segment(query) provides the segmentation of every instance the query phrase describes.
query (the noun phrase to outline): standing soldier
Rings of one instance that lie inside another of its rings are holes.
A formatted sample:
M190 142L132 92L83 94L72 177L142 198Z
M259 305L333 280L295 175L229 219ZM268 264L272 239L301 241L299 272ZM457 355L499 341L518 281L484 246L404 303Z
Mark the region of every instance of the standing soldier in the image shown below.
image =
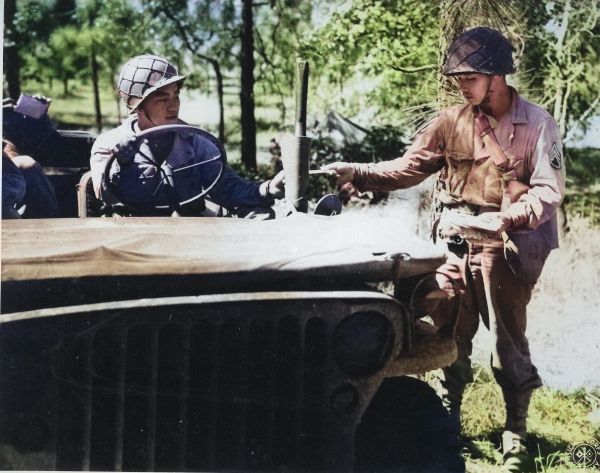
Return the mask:
M460 308L455 328L458 359L444 370L443 399L451 414L460 422L460 411L465 385L473 381L470 357L480 315L492 335L491 365L496 380L502 389L506 411L503 439L504 462L509 471L521 471L530 463L525 444L527 415L532 391L543 384L531 360L526 333L526 309L535 283L549 250L558 247L556 211L563 198L565 173L560 134L555 121L546 111L523 98L506 81L505 75L515 73L510 42L497 31L486 27L479 27L467 31L455 39L449 48L442 74L453 77L467 103L446 109L420 134L402 157L378 164L336 163L323 167L339 174L341 184L351 182L361 191L389 191L410 187L439 172L437 194L443 208L442 216L434 223L433 236L438 242L448 242L448 260L437 273L437 282L450 298L429 311L436 326L441 327L450 322L453 297L460 297Z

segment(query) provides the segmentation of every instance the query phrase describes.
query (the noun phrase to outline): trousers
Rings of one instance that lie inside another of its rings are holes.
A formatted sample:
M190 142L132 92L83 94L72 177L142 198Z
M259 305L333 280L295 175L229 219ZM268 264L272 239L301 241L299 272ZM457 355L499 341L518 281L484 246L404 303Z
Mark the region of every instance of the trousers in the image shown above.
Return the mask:
M528 340L526 336L527 314L526 308L531 298L534 285L517 278L506 261L502 246L480 245L464 242L463 251L449 251L446 263L439 268L436 278L438 286L450 295L449 301L440 303L430 314L435 326L442 327L451 322L453 297L460 296L459 311L454 333L459 357L453 364L444 370L448 407L459 408L465 386L473 380L470 359L473 347L472 341L482 321L492 335L491 366L495 379L504 391L514 393L529 392L543 384L531 360Z

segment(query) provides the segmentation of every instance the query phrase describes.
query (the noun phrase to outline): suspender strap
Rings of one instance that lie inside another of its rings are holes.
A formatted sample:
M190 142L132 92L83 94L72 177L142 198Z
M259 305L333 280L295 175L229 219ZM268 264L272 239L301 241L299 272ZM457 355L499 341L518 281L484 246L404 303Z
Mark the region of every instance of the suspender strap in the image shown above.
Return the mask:
M493 130L486 115L481 112L478 117L478 122L480 130L480 135L487 150L490 154L491 158L495 165L502 169L506 167L508 160L505 155L496 138Z

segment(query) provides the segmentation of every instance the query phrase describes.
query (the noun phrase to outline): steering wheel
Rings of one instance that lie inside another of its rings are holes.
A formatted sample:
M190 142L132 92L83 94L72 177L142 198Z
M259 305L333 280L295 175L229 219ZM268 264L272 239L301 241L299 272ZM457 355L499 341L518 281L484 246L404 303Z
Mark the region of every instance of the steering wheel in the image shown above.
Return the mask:
M211 191L223 175L227 162L227 158L225 150L217 138L202 129L188 125L173 124L175 125L163 125L147 129L132 137L127 144L127 154L131 153L131 160L136 155L141 156L147 163L156 168L159 174L156 180L156 185L145 201L134 200L127 196L122 191L111 178L111 170L117 158L118 153L114 152L106 164L102 179L103 191L108 193L111 200L116 201L130 208L140 210L157 209L169 209L178 212L181 205L200 199ZM205 141L203 148L205 152L203 156L198 156L194 163L177 168L173 168L165 161L160 165L149 156L140 152L140 148L149 136L175 132L183 132L195 134ZM178 172L192 168L213 164L219 165L219 170L208 186L204 186L198 194L191 197L186 197L184 201L180 201L175 188L175 178ZM167 203L163 202L166 193Z

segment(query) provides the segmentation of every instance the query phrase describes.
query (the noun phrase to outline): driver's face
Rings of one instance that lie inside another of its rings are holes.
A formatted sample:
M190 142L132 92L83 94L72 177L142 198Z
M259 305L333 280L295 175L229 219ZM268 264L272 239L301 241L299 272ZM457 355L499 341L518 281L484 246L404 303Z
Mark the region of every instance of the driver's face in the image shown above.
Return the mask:
M160 88L148 96L143 102L138 110L138 119L139 125L142 130L156 126L172 124L177 124L180 105L180 86L176 83L172 83Z

